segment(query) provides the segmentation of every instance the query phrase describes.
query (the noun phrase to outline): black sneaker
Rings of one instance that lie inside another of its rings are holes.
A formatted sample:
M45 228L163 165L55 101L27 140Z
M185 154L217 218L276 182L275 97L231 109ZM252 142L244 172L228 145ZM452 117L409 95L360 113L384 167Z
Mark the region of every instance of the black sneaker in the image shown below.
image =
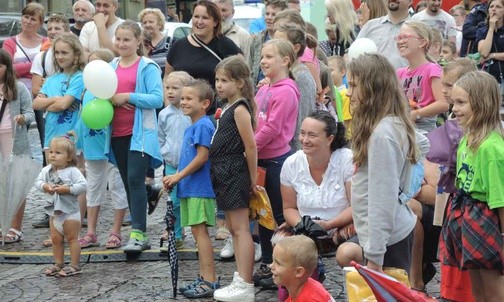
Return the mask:
M148 211L148 215L152 214L156 208L162 195L163 191L160 189L150 185L146 185L147 193Z
M259 283L262 288L265 289L277 289L278 287L274 282L272 277L268 277L270 278L261 279Z
M33 227L36 228L49 228L49 215L47 214L45 214L43 219L40 220L32 224Z
M255 286L256 286L262 285L261 282L263 279L268 279L268 278L272 280L272 274L271 270L268 266L267 264L262 263L256 270L253 275L253 281Z

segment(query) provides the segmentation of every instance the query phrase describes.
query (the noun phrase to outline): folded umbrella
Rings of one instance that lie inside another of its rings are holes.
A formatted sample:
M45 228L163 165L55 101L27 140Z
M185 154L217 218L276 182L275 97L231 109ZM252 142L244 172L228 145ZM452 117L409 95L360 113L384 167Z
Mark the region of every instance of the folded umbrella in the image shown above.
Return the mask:
M165 217L165 221L167 226L168 238L168 258L170 266L173 293L173 297L176 298L177 294L178 272L178 256L176 248L175 235L175 222L176 218L174 214L173 207L173 203L169 197L168 198L167 207Z

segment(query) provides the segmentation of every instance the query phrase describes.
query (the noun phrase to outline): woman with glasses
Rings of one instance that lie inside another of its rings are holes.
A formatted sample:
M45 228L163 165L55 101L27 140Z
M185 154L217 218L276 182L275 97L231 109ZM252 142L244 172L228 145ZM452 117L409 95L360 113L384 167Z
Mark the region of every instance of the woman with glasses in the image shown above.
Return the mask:
M422 22L410 20L404 23L401 28L399 34L396 38L396 43L400 55L408 61L408 66L397 70L397 75L403 88L411 108L410 116L419 131L425 134L436 128L437 115L448 111L448 105L442 93L441 74L441 67L430 58L428 51L431 44L429 27Z

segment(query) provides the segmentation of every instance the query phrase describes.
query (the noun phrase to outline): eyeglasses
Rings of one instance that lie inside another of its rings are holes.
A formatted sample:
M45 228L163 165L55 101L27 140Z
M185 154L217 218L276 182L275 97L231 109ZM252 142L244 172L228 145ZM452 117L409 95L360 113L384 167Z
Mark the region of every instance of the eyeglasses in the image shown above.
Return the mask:
M401 34L396 37L395 38L396 42L400 42L402 41L406 42L410 40L411 38L422 39L419 36L407 34Z

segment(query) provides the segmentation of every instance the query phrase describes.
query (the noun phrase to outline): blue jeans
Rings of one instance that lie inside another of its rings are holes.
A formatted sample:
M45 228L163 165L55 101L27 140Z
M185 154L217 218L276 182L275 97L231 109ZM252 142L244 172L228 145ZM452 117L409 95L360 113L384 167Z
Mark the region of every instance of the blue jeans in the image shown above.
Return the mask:
M294 152L290 151L285 154L275 158L267 159L259 159L257 165L266 169L265 186L266 191L270 200L273 212L273 215L277 224L280 225L285 222L283 214L283 207L282 198L280 190L280 174L284 161ZM272 254L273 250L271 241L274 231L267 229L259 224L259 234L262 253L262 262L266 264L272 263Z
M139 230L146 232L147 193L145 184L146 172L150 164L151 156L145 153L130 150L131 136L112 138L111 145L117 164L118 169L126 191L130 213L132 220L132 229Z
M178 240L182 239L182 230L180 216L180 200L177 196L177 185L175 185L172 189L169 195L173 205L173 210L175 218L175 238ZM178 171L177 170L176 168L168 164L165 164L165 175L169 176L174 174Z

